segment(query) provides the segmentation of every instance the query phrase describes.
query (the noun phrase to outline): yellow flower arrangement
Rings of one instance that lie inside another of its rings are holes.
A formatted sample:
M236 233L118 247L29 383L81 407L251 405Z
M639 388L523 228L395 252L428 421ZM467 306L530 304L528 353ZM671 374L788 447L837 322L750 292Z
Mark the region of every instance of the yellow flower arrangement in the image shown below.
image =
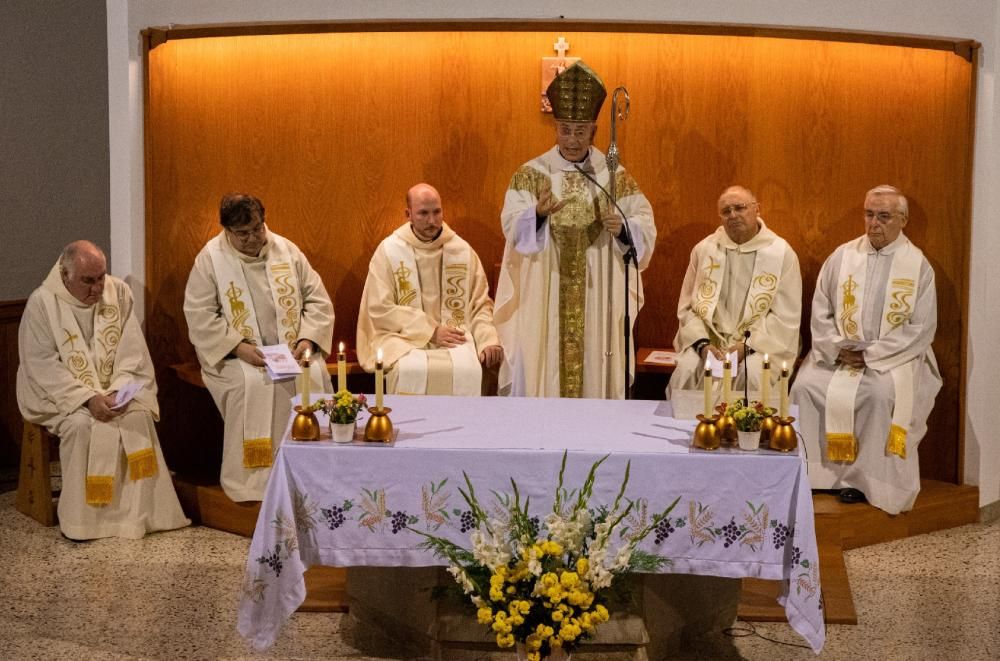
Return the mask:
M366 405L365 395L361 394L356 396L345 389L337 392L331 400L318 400L312 407L316 410L322 410L329 415L331 422L339 424L349 424L355 422L359 410Z
M631 469L628 464L617 496L611 507L588 507L597 471L607 456L595 462L581 488L571 492L562 486L567 457L564 452L552 511L542 522L529 516L529 501L522 502L516 481L512 480L513 497L496 494L504 508L502 517L490 517L479 503L470 479L465 475L467 490L460 490L474 518L470 550L441 537L410 529L426 538L422 546L449 561L449 570L476 608L476 621L486 626L500 648L511 648L517 643L523 644L529 660L540 661L557 649L571 651L611 617L606 602L615 579L632 571L656 571L668 560L635 548L677 504L677 499L662 512L653 516L648 526L622 535L618 548L612 549L612 535L635 505L624 497Z

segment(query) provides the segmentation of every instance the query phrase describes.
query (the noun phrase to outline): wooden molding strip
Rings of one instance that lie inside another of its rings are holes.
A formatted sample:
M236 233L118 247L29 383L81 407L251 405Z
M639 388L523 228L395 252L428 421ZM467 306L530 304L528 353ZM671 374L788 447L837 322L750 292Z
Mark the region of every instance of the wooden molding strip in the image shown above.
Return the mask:
M981 43L968 39L833 29L711 23L537 19L512 20L508 19L397 20L379 19L374 20L238 23L151 27L141 31L151 50L169 40L212 37L359 32L494 31L499 32L510 31L515 32L538 31L608 32L757 37L861 43L950 51L970 62Z

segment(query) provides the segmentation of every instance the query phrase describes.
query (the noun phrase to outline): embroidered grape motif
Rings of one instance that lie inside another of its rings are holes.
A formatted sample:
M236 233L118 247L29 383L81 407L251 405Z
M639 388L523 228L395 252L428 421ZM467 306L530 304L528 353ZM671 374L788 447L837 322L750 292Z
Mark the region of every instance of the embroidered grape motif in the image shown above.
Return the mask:
M404 511L398 511L392 514L391 521L392 533L396 534L401 530L407 527L408 519L408 514Z
M790 532L789 527L779 522L774 528L773 535L774 548L777 550L783 548L786 542Z
M321 508L321 512L328 526L331 531L337 529L345 522L344 509L338 506L333 506L330 508Z
M665 517L659 521L654 530L654 544L658 545L663 541L667 539L671 533L675 532L675 528L673 526L669 517Z

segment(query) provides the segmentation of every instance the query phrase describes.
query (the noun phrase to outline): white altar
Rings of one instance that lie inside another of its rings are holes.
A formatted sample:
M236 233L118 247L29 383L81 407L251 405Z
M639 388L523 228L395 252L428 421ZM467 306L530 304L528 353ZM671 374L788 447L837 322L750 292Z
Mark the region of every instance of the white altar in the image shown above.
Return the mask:
M724 449L713 452L691 451L689 439L694 422L671 418L668 402L553 399L386 396L399 435L394 445L337 445L331 442L284 442L279 449L251 545L238 615L238 631L258 649L268 648L306 595L302 573L311 565L401 567L434 567L444 562L418 547L423 538L407 528L429 531L467 546L469 533L461 528L465 503L458 491L466 472L486 506L490 492L509 493L511 477L517 481L522 497L531 497L531 513L542 518L550 510L563 451L568 450L565 482L570 488L581 484L594 461L610 454L599 470L591 502L595 506L613 502L629 461L632 475L625 496L637 503L636 517L649 517L680 497L677 507L639 547L670 559L665 572L730 578L753 577L784 581L783 602L789 623L818 653L825 637L811 494L804 464L798 454Z

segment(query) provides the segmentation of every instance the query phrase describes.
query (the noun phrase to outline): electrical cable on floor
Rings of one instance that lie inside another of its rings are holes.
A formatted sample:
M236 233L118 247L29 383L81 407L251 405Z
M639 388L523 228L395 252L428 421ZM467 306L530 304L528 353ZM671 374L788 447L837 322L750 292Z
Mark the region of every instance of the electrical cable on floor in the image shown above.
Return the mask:
M723 635L735 638L754 636L758 637L766 641L782 645L807 649L813 649L808 645L774 639L763 635L758 632L752 623L743 621L739 621L743 626L736 626L728 627L722 630Z

